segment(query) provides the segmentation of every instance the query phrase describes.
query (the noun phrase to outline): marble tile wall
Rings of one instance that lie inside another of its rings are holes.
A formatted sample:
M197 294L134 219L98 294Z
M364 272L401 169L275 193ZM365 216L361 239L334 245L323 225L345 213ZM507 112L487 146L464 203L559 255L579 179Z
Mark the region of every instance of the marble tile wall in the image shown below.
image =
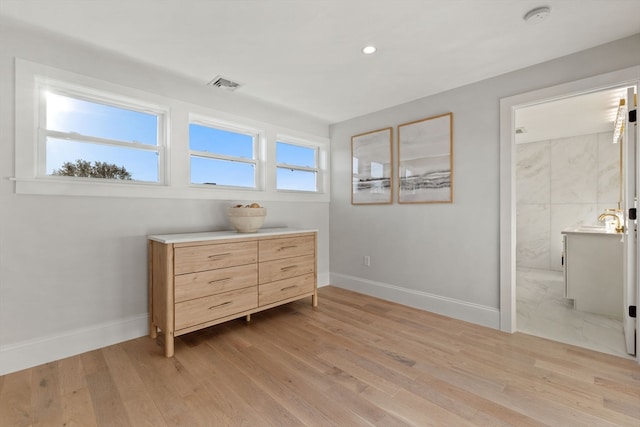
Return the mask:
M612 132L607 132L516 145L516 266L561 271L562 238L561 231L568 227L580 224L598 224L597 217L606 208L616 208L620 193L619 146L612 143Z

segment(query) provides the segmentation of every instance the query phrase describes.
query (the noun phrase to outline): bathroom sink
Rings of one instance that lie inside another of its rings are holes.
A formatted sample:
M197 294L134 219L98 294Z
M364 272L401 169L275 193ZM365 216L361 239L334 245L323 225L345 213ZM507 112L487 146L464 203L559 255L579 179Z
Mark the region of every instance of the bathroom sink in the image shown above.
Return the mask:
M583 230L592 231L605 231L606 229L606 227L605 226L597 225L581 225L580 224L579 229Z
M577 227L576 226L575 231L581 233L604 234L621 234L613 229L598 225L581 225Z
M601 234L616 234L608 230L605 226L595 225L577 225L563 230L562 233L578 233Z

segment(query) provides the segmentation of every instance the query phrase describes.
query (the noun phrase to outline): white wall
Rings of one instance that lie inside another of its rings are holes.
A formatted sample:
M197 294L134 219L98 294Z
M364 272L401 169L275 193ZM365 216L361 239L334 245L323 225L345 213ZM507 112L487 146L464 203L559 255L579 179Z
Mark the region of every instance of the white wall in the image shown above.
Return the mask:
M147 334L147 273L146 234L228 229L223 212L229 201L180 199L15 195L14 188L14 144L32 143L28 141L14 141L14 56L46 65L266 123L272 127L328 138L328 124L276 106L257 102L241 95L216 91L200 82L190 81L117 55L36 31L2 20L0 27L0 374L13 371ZM319 285L329 283L329 202L260 200L268 209L267 226L288 226L319 229L318 260ZM238 192L235 200L252 200L252 193Z
M620 196L620 144L612 144L613 132L596 133L516 145L516 192L517 196L516 263L520 267L562 271L562 238L561 231L569 227L583 224L598 225L597 216L608 208L617 209Z
M499 100L503 98L640 64L640 34L616 42L415 101L331 126L332 152L332 188L330 245L331 251L331 283L337 285L495 328L499 328L499 201L499 124ZM389 126L394 126L394 142L397 138L397 124L453 111L454 119L454 204L389 205L351 206L350 201L351 163L350 136ZM363 255L371 255L371 267L362 266Z

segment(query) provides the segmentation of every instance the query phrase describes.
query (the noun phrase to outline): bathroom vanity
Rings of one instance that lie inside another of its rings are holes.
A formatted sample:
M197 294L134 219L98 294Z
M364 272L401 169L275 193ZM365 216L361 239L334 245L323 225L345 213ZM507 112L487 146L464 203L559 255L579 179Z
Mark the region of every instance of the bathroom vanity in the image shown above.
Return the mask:
M582 226L567 229L562 232L564 245L563 258L565 289L565 297L574 300L574 309L622 319L623 309L623 234L613 231L608 231L603 227Z

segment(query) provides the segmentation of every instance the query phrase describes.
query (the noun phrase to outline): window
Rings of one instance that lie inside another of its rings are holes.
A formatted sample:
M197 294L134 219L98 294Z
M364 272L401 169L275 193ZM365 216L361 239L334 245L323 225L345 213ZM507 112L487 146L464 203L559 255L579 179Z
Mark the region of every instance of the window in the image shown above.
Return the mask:
M324 134L323 126L308 133L302 129L285 129L278 125L262 122L136 88L67 71L15 57L15 176L10 178L17 194L28 194L105 197L236 200L241 201L317 201L328 202L330 198L329 139L316 133Z
M318 176L319 172L318 163L318 148L306 146L291 142L285 142L277 141L276 146L277 177L276 178L278 190L288 190L299 191L318 192Z
M40 84L40 103L41 107L38 158L38 176L53 177L63 176L78 179L96 178L100 179L157 183L162 181L161 142L164 114L160 111L148 106L118 97L81 89L49 84Z
M196 184L250 188L257 188L257 144L259 140L259 132L251 130L215 124L191 122L189 127L190 169L191 183Z

